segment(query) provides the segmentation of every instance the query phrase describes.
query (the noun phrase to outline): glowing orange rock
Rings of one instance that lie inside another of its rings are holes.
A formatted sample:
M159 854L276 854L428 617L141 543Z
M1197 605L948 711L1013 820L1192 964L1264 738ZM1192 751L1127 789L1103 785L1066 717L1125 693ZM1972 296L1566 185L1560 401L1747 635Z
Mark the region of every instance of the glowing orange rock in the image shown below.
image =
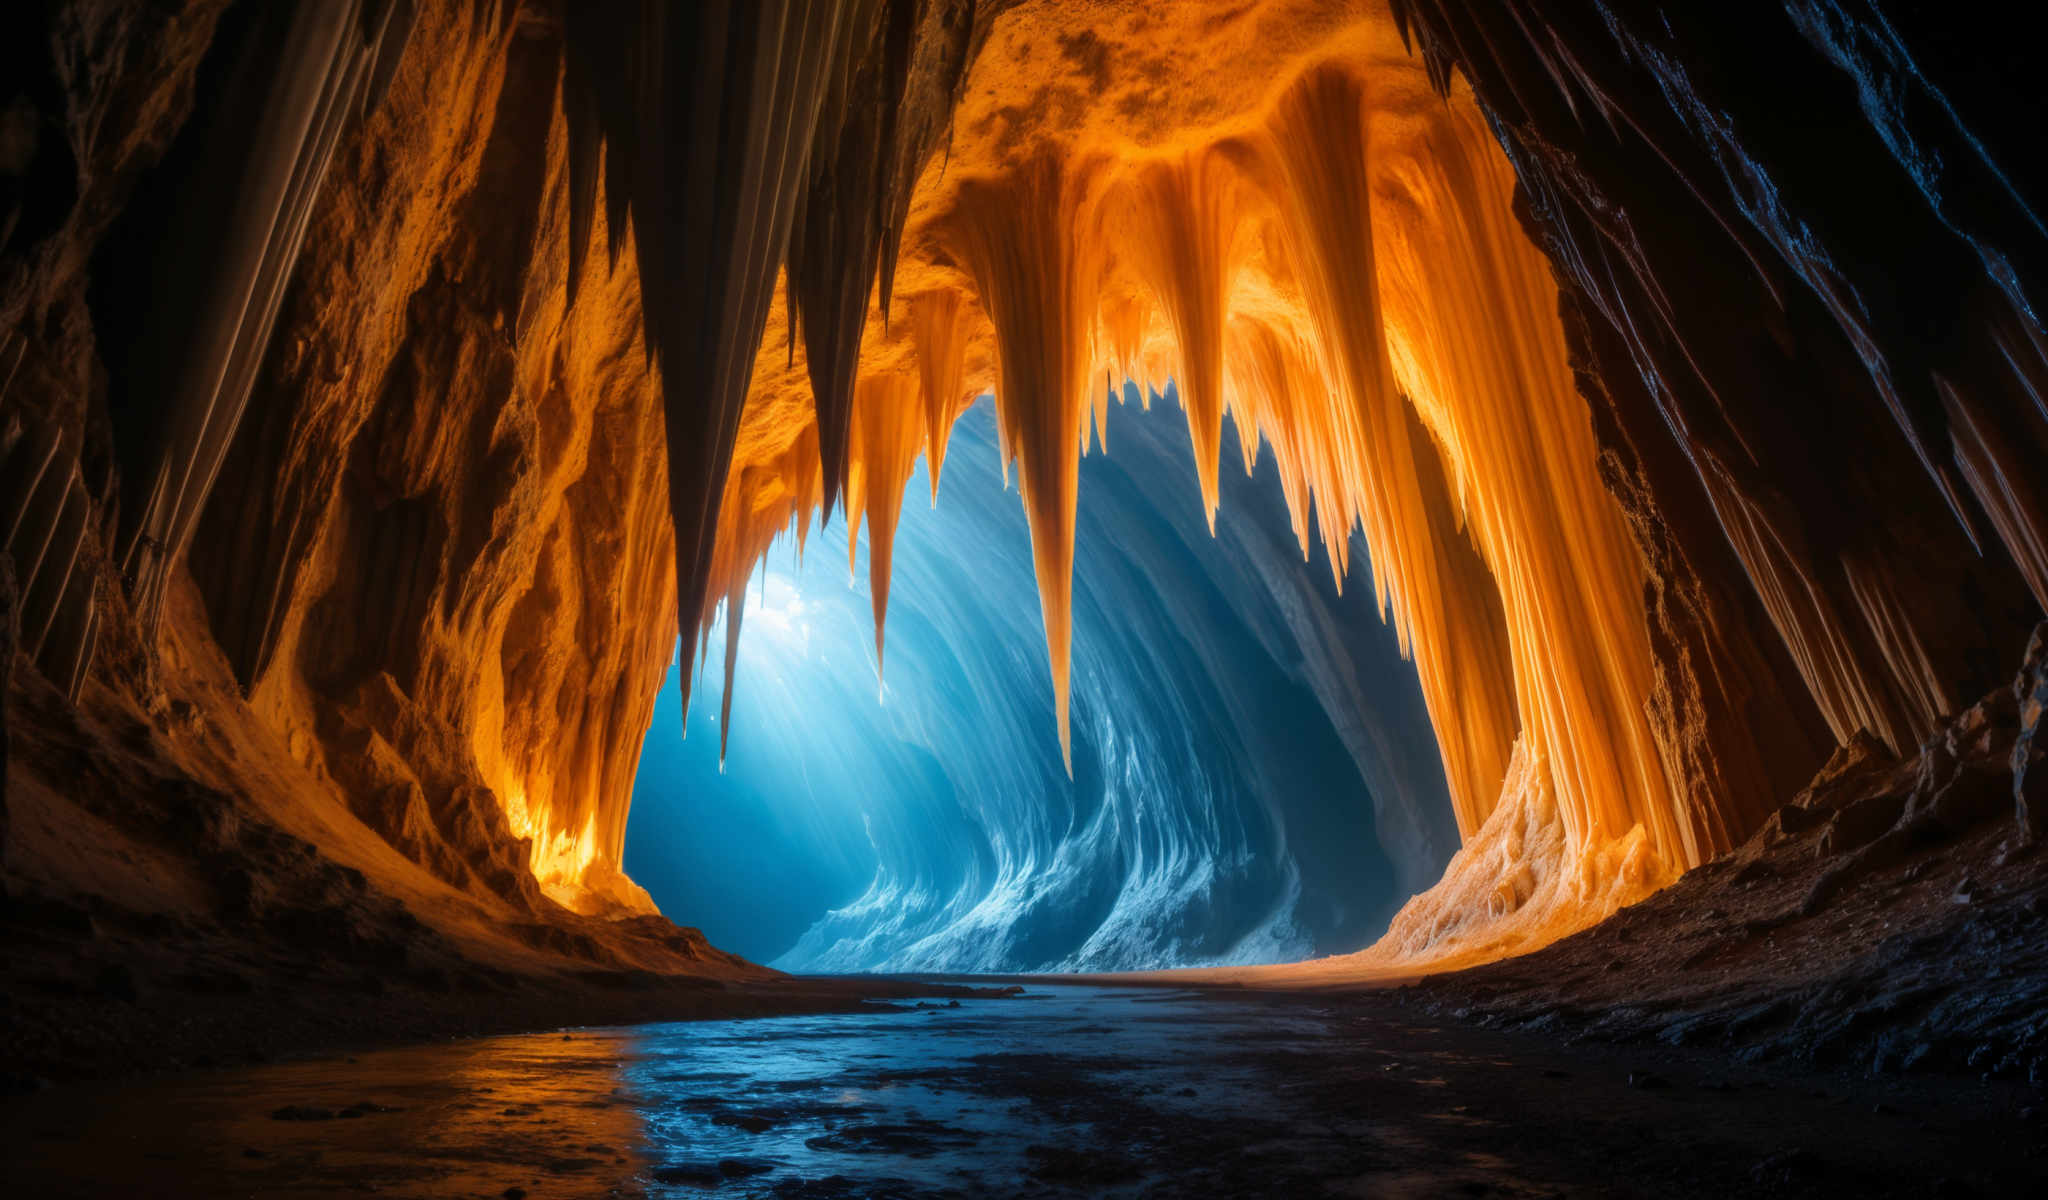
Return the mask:
M1121 381L1130 380L1138 383L1147 409L1153 380L1145 359L1145 346L1152 313L1149 297L1137 288L1106 288L1100 304L1100 320L1107 356L1103 365L1105 390L1120 390Z
M1141 166L1121 197L1129 210L1123 225L1139 270L1147 277L1171 325L1179 350L1176 375L1181 403L1187 416L1206 518L1213 534L1218 497L1218 462L1224 406L1223 387L1224 329L1231 286L1240 260L1245 231L1239 200L1240 183L1231 167L1216 154L1192 152Z
M1094 301L1105 252L1095 224L1106 164L1047 151L1031 159L1011 176L965 181L947 225L948 238L975 282L1001 351L996 413L1008 455L1014 457L1030 526L1063 756L1072 770L1068 716L1073 548L1080 445L1088 398Z
M895 505L920 440L938 477L947 426L978 379L993 378L1003 466L1015 460L1030 528L1061 746L1068 757L1070 614L1078 461L1123 380L1177 381L1213 529L1223 414L1236 417L1247 468L1270 446L1298 539L1320 536L1343 586L1353 528L1364 531L1378 602L1418 667L1467 849L1444 884L1410 906L1387 946L1401 961L1496 954L1568 933L1704 857L1715 840L1671 783L1647 715L1652 684L1640 562L1597 468L1588 408L1573 386L1548 267L1513 219L1511 174L1466 94L1440 97L1378 9L1364 14L1271 0L1226 23L1160 29L1147 18L1028 4L1000 20L977 72L1019 71L964 100L948 175L928 173L913 202L898 271L913 308L910 335L871 326L864 345L848 518L868 520L879 656ZM1038 56L1046 33L1098 18L1122 34L1179 38L1190 54L1213 53L1203 95L1165 93L1117 75L1089 81L1101 103L1018 111L998 99L1032 72L1061 71ZM734 471L814 473L816 456L791 455L803 420L773 371L756 379ZM729 514L718 557L734 630L742 578L775 529L815 509L758 484ZM1296 30L1293 52L1269 44L1280 29Z
M926 455L932 502L935 506L949 435L965 403L972 399L965 382L966 319L960 294L948 288L919 294L909 301L925 421Z
M869 531L870 591L874 617L877 673L881 673L894 535L905 489L925 437L915 378L890 374L861 378L856 387L852 428L854 449L848 489L847 512L850 551L863 515Z

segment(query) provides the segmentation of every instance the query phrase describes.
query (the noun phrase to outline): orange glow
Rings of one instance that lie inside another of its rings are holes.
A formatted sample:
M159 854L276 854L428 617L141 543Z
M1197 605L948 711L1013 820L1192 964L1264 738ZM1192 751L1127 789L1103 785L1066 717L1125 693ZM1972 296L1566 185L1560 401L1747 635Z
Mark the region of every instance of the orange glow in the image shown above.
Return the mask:
M1274 0L1219 13L1204 5L1113 15L1044 0L998 18L958 111L949 165L928 168L915 195L895 281L912 317L889 329L871 309L863 347L848 500L849 527L869 521L879 657L895 514L919 445L930 455L934 500L949 425L980 388L994 388L1004 465L1014 460L1030 526L1061 746L1067 755L1071 580L1079 459L1120 381L1178 382L1212 530L1223 414L1237 419L1249 469L1261 440L1271 449L1305 555L1313 528L1345 585L1350 530L1364 531L1379 605L1417 666L1467 845L1437 888L1416 898L1357 971L1474 960L1542 945L1650 892L1718 848L1667 777L1649 722L1651 651L1642 605L1643 570L1614 500L1600 481L1588 409L1573 384L1550 271L1512 215L1512 174L1466 92L1439 98L1383 11ZM776 534L818 516L815 420L778 297L741 432L712 575L737 638L747 576Z
M846 506L850 570L860 522L864 516L869 532L870 588L873 608L878 675L881 669L894 536L905 487L925 439L916 378L893 374L861 378L856 388Z
M1000 350L996 406L1006 457L1015 461L1031 533L1063 755L1072 771L1068 715L1073 547L1078 470L1089 400L1094 312L1106 248L1097 224L1105 161L1047 150L1007 175L979 177L964 183L944 235L975 282Z
M936 505L945 452L953 425L973 396L965 384L966 321L959 294L949 289L916 295L910 302L912 323L925 421L926 451L932 503Z
M1223 408L1223 339L1227 308L1247 229L1240 215L1239 192L1243 186L1227 163L1214 153L1192 153L1145 164L1131 174L1130 193L1120 198L1124 230L1133 260L1167 315L1178 353L1172 370L1187 417L1205 512L1213 535L1218 498L1218 474Z

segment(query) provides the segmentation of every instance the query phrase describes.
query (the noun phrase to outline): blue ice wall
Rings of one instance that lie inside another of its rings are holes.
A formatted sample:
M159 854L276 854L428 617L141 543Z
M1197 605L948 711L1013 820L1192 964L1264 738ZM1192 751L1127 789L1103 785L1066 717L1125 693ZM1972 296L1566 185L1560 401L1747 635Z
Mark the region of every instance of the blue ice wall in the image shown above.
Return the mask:
M1321 551L1305 563L1291 531L1269 451L1247 479L1233 429L1225 428L1223 501L1215 538L1206 531L1183 414L1169 398L1144 413L1132 397L1109 417L1108 450L1083 460L1075 580L1071 781L1061 763L1025 516L999 471L992 408L985 398L959 422L934 510L922 465L911 483L897 537L883 686L877 685L864 547L849 583L842 521L812 536L805 559L779 543L749 596L738 660L727 763L718 767L718 672L699 674L685 736L673 672L645 744L626 841L625 868L677 922L700 925L716 944L787 969L810 971L1111 969L1285 960L1356 949L1375 939L1400 901L1434 880L1457 843L1441 767L1415 677L1374 608L1368 568L1356 565L1340 597Z

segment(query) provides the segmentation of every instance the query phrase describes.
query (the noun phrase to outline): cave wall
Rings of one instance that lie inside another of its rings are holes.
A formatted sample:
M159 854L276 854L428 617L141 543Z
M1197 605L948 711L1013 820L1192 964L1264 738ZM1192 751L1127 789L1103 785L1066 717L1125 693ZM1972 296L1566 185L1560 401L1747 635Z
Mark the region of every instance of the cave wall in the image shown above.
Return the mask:
M365 819L447 874L465 870L433 837L445 811L503 809L516 836L533 838L532 865L544 885L575 905L646 905L616 871L625 813L637 749L674 642L672 536L659 498L665 489L658 389L643 345L632 261L587 257L575 304L568 303L566 132L557 102L561 29L544 15L430 6L382 109L347 148L316 218L274 349L191 556L214 630L257 710L358 801Z
M129 204L138 180L162 160L192 108L195 76L226 4L203 2L149 6L113 3L12 6L0 19L0 222L0 563L4 666L0 666L0 747L8 769L0 774L0 852L14 844L14 772L23 768L14 692L34 674L49 678L64 696L77 699L95 666L104 674L131 665L97 653L111 608L115 624L123 613L109 555L119 492L106 390L86 288L93 251Z
M5 533L26 619L8 621L41 671L81 701L89 666L122 698L161 714L186 704L167 646L216 638L256 720L373 829L445 882L540 912L544 893L590 911L646 911L646 899L616 872L625 808L639 741L674 643L674 586L656 383L643 343L634 264L600 255L581 265L591 281L569 305L567 135L558 99L562 31L551 4L157 5L84 2L10 14L7 42L23 91L7 99L4 216ZM309 90L289 54L305 24L340 18L337 68ZM279 149L247 128L264 105L302 114L298 136ZM188 569L203 601L200 630L168 630L188 609L170 600ZM223 292L242 297L219 337L201 337ZM205 715L233 727L241 707Z
M0 9L0 748L0 890L9 920L33 930L4 981L48 1001L8 1030L13 1051L40 1054L113 1029L76 1015L111 960L155 998L248 989L242 969L281 970L358 1026L535 981L582 986L613 973L770 977L656 916L605 855L596 795L624 791L675 629L658 426L631 267L597 259L576 309L566 306L559 32L550 5L69 0ZM302 643L312 611L374 647ZM281 147L250 135L258 112L302 118ZM305 20L331 34L312 68L289 51ZM225 1001L198 1023L232 1043L246 1014ZM117 1032L108 1062L156 1061ZM566 854L542 807L579 833ZM526 780L544 785L522 813Z
M1981 28L1867 0L1799 0L1747 11L1604 1L1339 7L1283 0L1206 15L918 0L696 5L76 0L9 11L0 119L0 529L17 584L8 629L37 671L75 698L95 679L161 716L160 650L186 567L248 710L381 835L445 880L535 907L543 891L600 912L645 905L616 869L635 752L677 628L706 629L723 603L737 638L748 571L773 539L836 501L884 535L911 463L967 398L1001 376L1002 440L1048 538L1039 587L1061 709L1075 461L1108 400L1093 376L1188 377L1204 491L1214 493L1210 428L1227 408L1287 444L1298 534L1309 510L1379 523L1374 552L1421 563L1390 598L1405 635L1410 591L1485 635L1422 639L1464 834L1524 841L1646 823L1664 870L1725 850L1859 731L1902 754L2002 677L2048 597L2047 344L2040 327L2039 100ZM1500 378L1460 377L1459 324L1422 279L1460 253L1516 267L1512 296L1469 274L1460 285L1501 314L1549 287L1502 228L1492 168L1453 163L1491 138L1506 152L1516 218L1555 276L1557 320L1486 323L1479 355L1510 363ZM1246 250L1216 170L1257 176L1278 206L1352 197ZM1212 304L1247 261L1268 272L1249 317L1294 336L1263 384L1239 362L1254 332ZM1337 179L1352 153L1320 118L1289 134L1287 104L1359 105L1369 95L1376 178ZM1320 431L1357 460L1315 463L1293 400L1339 384L1376 427ZM1560 463L1495 470L1509 409L1467 405L1459 394L1521 395ZM1470 736L1446 735L1456 674L1482 699ZM1383 512L1364 475L1435 478ZM1425 561L1471 536L1487 560L1458 577ZM1157 48L1210 55L1200 88L1159 86L1190 73ZM1548 521L1592 549L1538 562ZM1301 283L1359 292L1310 320ZM1528 890L1474 867L1469 900ZM1532 717L1561 755L1512 752ZM969 86L993 30L1004 77ZM1161 160L1144 181L1118 179L1117 155ZM1617 856L1588 871L1637 870L1636 891L1665 877ZM1482 197L1433 226L1435 197ZM1558 791L1550 774L1628 776ZM1510 638L1483 617L1507 602Z
M2002 681L2043 604L2037 462L2048 443L2040 385L2048 368L2035 304L2045 249L2036 155L2041 106L1968 23L1866 0L1772 5L1753 12L1631 4L1393 6L1432 70L1469 79L1520 179L1523 220L1554 266L1581 384L1600 428L1607 474L1651 563L1665 741L1722 800L1719 817L1738 838L1811 769L1821 737L1843 744L1865 730L1896 752L1910 751L1946 717Z
M226 4L219 2L151 6L113 3L19 6L7 13L0 77L6 80L0 113L0 465L0 547L12 561L18 589L21 648L74 696L93 660L120 496L104 369L98 360L95 321L86 298L92 255L130 203L138 182L166 156L191 109L196 78Z

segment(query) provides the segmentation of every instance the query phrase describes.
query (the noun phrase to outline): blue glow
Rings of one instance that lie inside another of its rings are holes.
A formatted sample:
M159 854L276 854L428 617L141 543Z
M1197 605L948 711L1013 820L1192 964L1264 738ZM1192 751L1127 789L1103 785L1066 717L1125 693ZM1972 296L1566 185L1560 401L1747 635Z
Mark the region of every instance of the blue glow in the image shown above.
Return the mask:
M843 521L813 535L803 563L788 540L776 546L749 596L738 658L728 760L719 771L717 669L695 684L686 741L675 674L660 698L636 785L625 866L674 920L700 925L716 944L787 969L811 971L1108 969L1276 961L1357 949L1377 937L1400 901L1434 880L1456 844L1439 759L1415 678L1374 609L1369 577L1357 567L1339 598L1322 552L1305 563L1291 532L1269 452L1245 478L1234 433L1226 428L1223 503L1213 540L1203 518L1183 414L1171 403L1112 406L1108 449L1083 460L1075 584L1072 781L1061 765L1025 516L999 473L991 406L984 399L956 427L935 511L922 465L911 482L897 539L886 643L886 686L877 686L863 538L853 582L847 581Z

